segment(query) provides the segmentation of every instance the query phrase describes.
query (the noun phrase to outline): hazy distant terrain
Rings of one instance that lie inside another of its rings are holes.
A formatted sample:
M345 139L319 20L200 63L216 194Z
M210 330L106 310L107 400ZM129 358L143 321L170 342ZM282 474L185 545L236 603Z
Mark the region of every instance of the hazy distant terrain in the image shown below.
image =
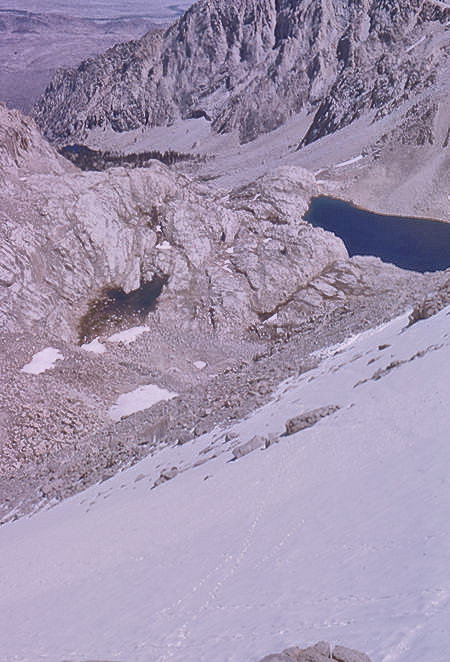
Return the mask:
M187 1L171 5L169 0L158 0L121 2L117 0L107 3L102 0L71 2L64 0L57 2L46 0L12 0L0 4L0 100L27 113L50 81L57 67L74 67L85 59L101 53L117 43L139 38L151 28L168 25L180 15L193 3Z
M193 2L189 0L184 0L175 3L171 0L128 0L124 2L119 0L55 0L5 0L0 3L0 10L7 9L21 10L39 13L56 13L73 16L91 18L116 18L126 16L144 16L153 20L173 20L183 13Z

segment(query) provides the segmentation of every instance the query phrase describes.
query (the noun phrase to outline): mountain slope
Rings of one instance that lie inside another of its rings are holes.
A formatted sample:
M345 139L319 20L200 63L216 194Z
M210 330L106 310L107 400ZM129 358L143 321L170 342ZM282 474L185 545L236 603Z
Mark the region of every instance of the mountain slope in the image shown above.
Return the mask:
M369 257L349 258L341 239L302 220L312 196L327 192L311 173L299 167L281 168L231 190L216 189L194 182L153 160L147 168L114 168L104 172L81 172L61 156L41 137L33 121L0 105L0 502L0 518L11 503L28 513L43 496L61 498L168 442L186 441L230 417L235 417L264 402L280 380L310 363L310 350L395 316L447 281L445 273L417 274ZM119 397L155 385L183 397L151 407L122 421L113 421L109 413ZM64 357L52 369L31 376L22 370L41 353ZM115 351L108 342L112 334L137 326L146 332L131 346L121 345ZM80 343L97 337L111 349L100 356L80 348Z
M407 316L331 350L319 367L281 385L272 403L230 428L218 429L183 446L172 446L109 480L45 512L0 528L2 591L0 595L1 622L0 659L22 662L95 659L167 662L255 662L268 652L290 645L306 645L322 639L366 651L374 662L446 662L449 648L450 589L448 567L450 548L448 480L450 426L446 408L450 363L449 308L406 329ZM286 419L321 406L340 405L340 410L305 430L230 463L232 448L257 434L282 433ZM155 480L175 466L179 474L153 491Z
M307 144L352 122L363 113L373 111L378 118L390 112L405 100L416 96L427 88L445 83L448 42L444 32L450 9L434 0L401 0L395 4L368 0L348 3L337 0L239 0L230 4L222 0L200 0L163 35L147 35L140 40L115 47L99 58L88 60L77 69L58 73L34 108L34 116L47 137L56 142L83 141L93 127L110 128L119 132L144 127L167 125L179 118L206 116L217 133L238 130L241 142L246 142L281 125L292 115L302 110L312 113L312 124L298 141ZM426 57L417 54L413 44L426 41Z

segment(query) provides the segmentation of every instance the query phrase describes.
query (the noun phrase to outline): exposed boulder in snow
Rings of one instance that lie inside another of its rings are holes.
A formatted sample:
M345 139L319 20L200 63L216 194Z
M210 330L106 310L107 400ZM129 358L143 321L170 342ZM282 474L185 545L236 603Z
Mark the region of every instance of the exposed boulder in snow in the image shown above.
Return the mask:
M159 478L154 482L153 487L154 488L155 488L164 483L170 480L171 480L177 476L179 472L178 468L175 466L168 469L164 469L160 474Z
M330 405L325 407L321 407L307 412L296 417L289 419L286 423L286 435L290 435L313 426L320 420L337 412L341 408L337 405Z
M264 437L260 435L255 435L254 437L245 443L237 446L233 449L233 455L234 459L238 459L258 449L265 447L268 440Z
M333 660L337 662L371 662L367 655L358 651L341 646L332 647L331 645L325 642L320 642L313 646L302 649L298 647L292 647L285 649L282 653L269 655L263 658L260 662L326 662L326 660Z
M358 651L341 646L335 646L332 650L332 659L338 662L370 662L369 657L365 654Z
M411 325L419 321L430 317L438 312L450 303L450 276L447 281L443 283L439 290L429 296L415 307L410 316L409 320Z
M440 660L448 642L450 580L448 574L450 504L448 499L449 421L447 408L450 339L448 309L409 328L407 315L329 349L323 363L282 383L269 403L191 443L155 448L144 460L56 506L0 527L1 561L5 569L0 600L3 631L0 643L0 659L114 659L147 662L159 654L180 662L259 660L270 651L286 651L294 643L326 639L352 647L346 650L334 647L334 660L369 662L352 648L367 652L371 660L422 660ZM223 447L224 436L232 431L243 439L277 430L298 411L300 401L308 411L333 401L337 392L343 408L337 417L326 418L307 433L313 443L287 438L283 444L248 455L244 461L229 464L230 446ZM372 358L382 368L397 360L402 364L379 381L354 389L355 381L373 375ZM0 499L12 507L8 519L20 517L27 484L20 480L18 502ZM150 490L164 468L179 467L178 477L157 490ZM239 387L233 389L224 374L223 390L240 392ZM89 461L79 460L83 473L90 470ZM47 498L58 496L45 484ZM407 360L425 352L420 360ZM57 476L67 482L68 473Z

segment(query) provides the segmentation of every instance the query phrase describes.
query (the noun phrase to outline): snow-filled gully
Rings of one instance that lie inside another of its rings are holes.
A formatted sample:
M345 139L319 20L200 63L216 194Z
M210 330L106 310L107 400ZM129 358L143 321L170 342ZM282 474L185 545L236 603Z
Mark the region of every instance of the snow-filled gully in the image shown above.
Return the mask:
M450 501L449 497L450 433L448 394L450 367L450 312L450 308L407 329L407 316L332 349L316 369L281 384L272 401L232 428L242 443L256 434L281 433L289 417L324 405L340 405L340 410L307 429L231 463L231 445L224 444L225 430L216 430L185 445L167 448L137 465L51 509L1 527L0 659L23 662L97 659L126 662L256 662L266 654L289 645L308 645L321 639L366 651L373 662L446 662L450 641L450 572ZM157 488L151 489L163 469L178 466L178 476ZM200 459L212 458L200 466L192 466Z

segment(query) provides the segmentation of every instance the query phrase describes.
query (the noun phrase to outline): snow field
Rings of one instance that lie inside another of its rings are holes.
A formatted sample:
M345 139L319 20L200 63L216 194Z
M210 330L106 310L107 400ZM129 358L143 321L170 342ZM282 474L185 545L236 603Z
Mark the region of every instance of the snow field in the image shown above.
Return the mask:
M448 469L450 462L448 399L450 356L450 308L407 329L407 316L338 348L315 369L280 385L273 401L233 427L243 442L257 433L282 432L288 417L328 404L341 404L341 410L311 428L231 463L231 451L195 468L190 468L205 447L221 448L224 432L217 430L184 446L169 448L58 506L1 528L0 659L22 662L103 659L132 662L255 662L270 652L295 644L305 646L321 639L366 651L374 662L448 661L450 609L450 506ZM150 489L162 468L177 465L180 475L154 490Z

